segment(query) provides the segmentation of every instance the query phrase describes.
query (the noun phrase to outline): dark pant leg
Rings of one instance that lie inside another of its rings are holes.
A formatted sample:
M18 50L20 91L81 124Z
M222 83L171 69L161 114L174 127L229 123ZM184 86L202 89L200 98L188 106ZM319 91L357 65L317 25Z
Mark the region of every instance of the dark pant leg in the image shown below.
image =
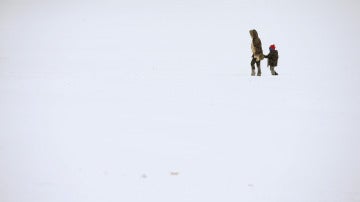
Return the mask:
M261 74L260 61L256 61L256 58L253 57L251 63L252 72L251 75L254 76L255 74L255 63L256 65L258 70L257 75L260 76L261 76Z
M252 70L255 70L255 63L258 65L257 63L259 63L255 61L257 60L253 57L251 61L251 66Z
M272 74L274 75L278 75L278 74L275 70L275 66L271 66Z

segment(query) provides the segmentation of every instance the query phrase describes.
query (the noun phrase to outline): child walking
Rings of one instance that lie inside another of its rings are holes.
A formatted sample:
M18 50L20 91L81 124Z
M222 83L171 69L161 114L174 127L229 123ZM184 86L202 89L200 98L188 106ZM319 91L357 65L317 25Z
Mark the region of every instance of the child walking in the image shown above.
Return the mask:
M278 75L278 74L275 70L275 68L277 65L279 55L278 57L278 51L276 49L275 45L273 44L269 47L269 51L270 51L268 55L265 55L265 58L269 59L268 60L267 66L270 66L270 70L272 75Z

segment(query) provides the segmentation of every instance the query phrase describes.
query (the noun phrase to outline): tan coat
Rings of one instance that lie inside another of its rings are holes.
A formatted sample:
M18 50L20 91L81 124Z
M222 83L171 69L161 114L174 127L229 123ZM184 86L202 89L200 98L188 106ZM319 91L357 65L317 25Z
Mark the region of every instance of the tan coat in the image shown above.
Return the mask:
M260 60L264 59L264 57L263 53L261 40L259 39L258 34L256 30L250 30L249 32L252 38L251 49L252 49L253 57L256 58L256 61L260 61Z

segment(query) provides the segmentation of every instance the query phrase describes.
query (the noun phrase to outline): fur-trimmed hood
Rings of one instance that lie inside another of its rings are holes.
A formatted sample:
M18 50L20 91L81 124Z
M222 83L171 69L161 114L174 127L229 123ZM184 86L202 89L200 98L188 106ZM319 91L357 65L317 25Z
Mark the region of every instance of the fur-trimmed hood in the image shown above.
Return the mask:
M252 39L259 38L258 35L257 31L254 29L252 30L249 31L249 32L252 38Z

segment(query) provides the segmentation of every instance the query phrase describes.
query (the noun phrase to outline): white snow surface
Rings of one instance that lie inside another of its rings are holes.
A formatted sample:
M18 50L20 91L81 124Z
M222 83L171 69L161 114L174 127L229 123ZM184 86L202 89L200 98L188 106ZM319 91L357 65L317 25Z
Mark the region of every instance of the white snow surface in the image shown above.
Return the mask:
M358 60L360 51L359 1L343 0L318 1L210 0L162 0L104 1L0 0L0 202L220 202L360 202L360 69ZM263 77L250 77L250 29L257 29L266 55L270 44L275 43L280 55L277 77L271 76L266 61L262 62Z

